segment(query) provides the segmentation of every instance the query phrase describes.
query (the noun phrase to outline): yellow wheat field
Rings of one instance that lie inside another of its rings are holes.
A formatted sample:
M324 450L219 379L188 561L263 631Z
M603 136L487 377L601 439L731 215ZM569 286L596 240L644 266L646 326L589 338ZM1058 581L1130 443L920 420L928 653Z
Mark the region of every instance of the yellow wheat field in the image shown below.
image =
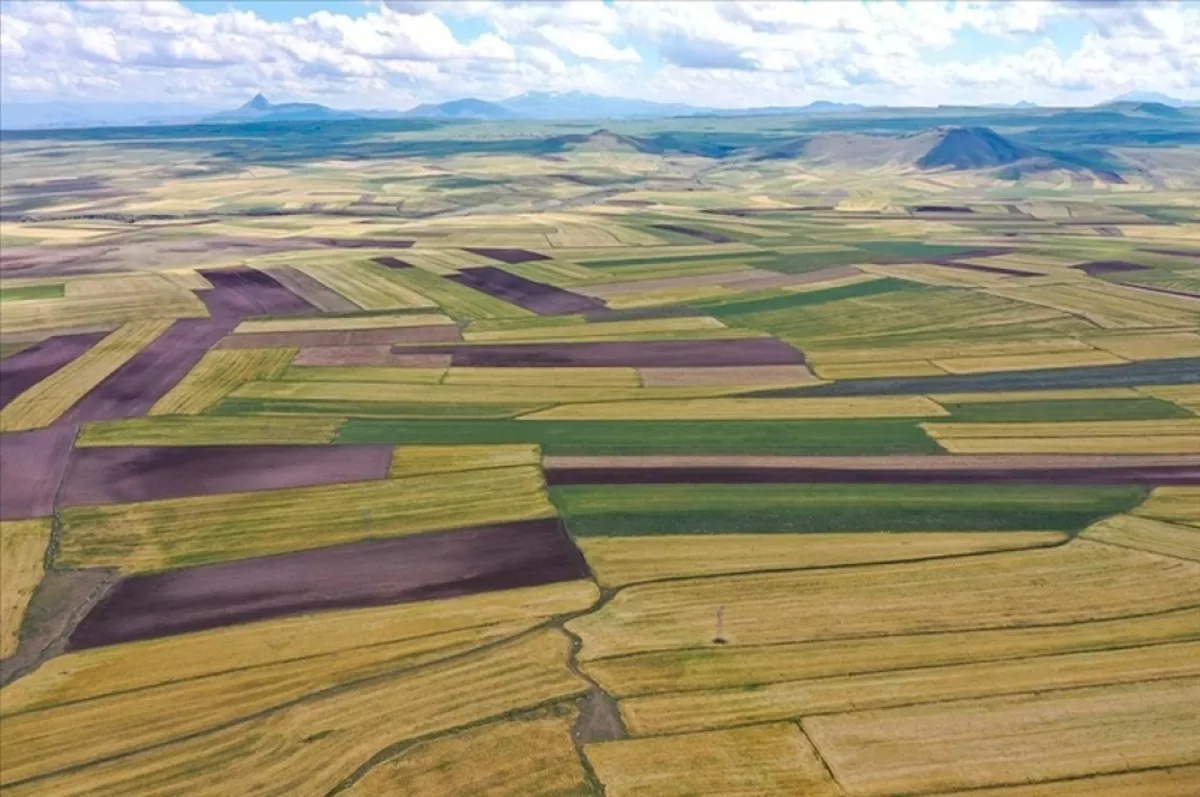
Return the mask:
M897 561L1049 546L1066 542L1070 537L1058 532L1029 531L1025 532L957 532L784 534L688 535L656 535L649 537L583 537L576 540L601 585L616 586L642 581L756 571L814 568L860 563Z
M381 366L315 366L293 365L282 375L285 380L293 382L311 381L324 382L372 382L395 383L433 384L441 382L448 369L444 367L403 367ZM313 351L308 349L302 351L299 357L303 359L305 351Z
M497 444L488 445L400 446L394 450L388 473L388 478L397 478L519 466L539 466L541 459L540 448L534 444Z
M603 401L626 402L636 399L677 399L720 394L721 388L661 388L521 384L494 384L483 388L476 384L440 384L364 382L289 381L278 380L246 383L229 394L233 398L256 399L299 399L317 401L426 403L444 405L459 404L521 406L537 407L557 403L582 403ZM924 415L946 414L942 411Z
M481 385L583 387L614 387L637 388L642 385L637 369L630 367L558 367L536 368L507 367L501 368L469 367L450 367L441 383L448 385Z
M1090 344L1131 360L1147 360L1190 357L1200 357L1200 334L1193 332L1162 332L1164 333L1094 337L1087 340Z
M830 380L887 377L942 375L947 372L929 361L917 360L895 360L891 361L856 363L842 363L832 362L827 364L820 362L811 362L813 369L821 378Z
M28 604L44 573L44 560L51 533L52 521L48 517L39 519L6 521L0 522L0 659L8 658L16 651L20 629Z
M1064 352L1053 352L1034 354L1023 354L1002 356L964 357L933 360L933 364L949 373L963 374L1074 367L1120 364L1127 361L1116 355L1106 351L1098 351L1093 349Z
M286 318L242 321L234 330L234 334L318 331L330 331L452 325L456 323L446 315L433 313L416 313L400 315L379 315L335 317Z
M1164 769L1106 775L1091 776L1081 779L1059 780L1032 784L941 793L939 797L1077 797L1083 787L1089 797L1195 797L1196 783L1200 783L1200 765L1184 765Z
M768 366L669 367L647 367L638 369L643 384L648 387L721 387L733 392L751 387L757 388L801 386L819 384L823 381L818 378L804 365L774 365Z
M1196 561L1200 561L1200 528L1172 523L1133 515L1117 515L1098 522L1087 528L1080 536L1087 539Z
M1041 423L922 423L922 428L945 449L956 454L1071 454L1190 454L1200 450L1200 419L1173 419L1169 420Z
M1147 615L1053 625L932 633L885 634L871 637L749 646L720 646L706 643L698 647L633 654L587 661L582 668L614 696L623 697L669 692L713 691L764 684L911 669L1037 657L1074 652L1112 650L1200 638L1200 607Z
M306 274L365 310L415 309L436 307L436 302L391 279L387 275L360 264L337 264L296 261L289 261L294 268Z
M197 415L214 406L240 385L250 381L275 378L281 375L298 352L296 348L215 350L207 351L200 360L170 391L150 408L148 415Z
M921 562L869 565L850 569L738 575L627 587L595 613L571 621L567 627L582 638L581 661L625 653L706 646L714 636L716 608L724 606L724 635L732 646L843 638L861 635L970 630L1105 619L1143 612L1165 611L1194 605L1200 594L1200 564L1079 540L1063 547Z
M598 588L590 581L568 581L554 584L415 603L336 611L274 619L61 654L0 690L0 716L92 699L98 697L275 664L302 661L320 662L349 651L427 638L446 642L452 633L536 623L552 615L582 611L599 600Z
M808 359L827 365L858 363L866 365L885 362L925 361L966 357L999 357L1090 350L1090 346L1074 338L1064 337L1051 337L1012 341L997 341L979 342L971 341L910 344L882 347L813 347L805 349Z
M1057 285L1038 286L1031 288L1009 287L990 289L990 294L1062 311L1084 318L1105 329L1118 329L1194 325L1198 322L1194 299L1151 293L1095 281Z
M719 797L838 797L843 793L822 765L819 755L797 725L788 723L659 738L620 740L586 745L585 753L609 797L692 797L700 795Z
M85 353L21 394L0 412L0 431L9 432L43 427L52 423L110 374L133 357L146 346L166 331L173 322L165 319L129 322L107 336Z
M279 707L291 701L387 673L398 673L469 651L473 648L522 633L532 622L484 626L331 653L326 655L247 668L135 690L5 716L5 729L13 741L6 741L3 781L7 783L97 761L225 725Z
M872 797L902 793L925 793L1104 774L1194 763L1200 756L1200 677L1178 679L886 709L807 719L801 723L848 794Z
M169 293L139 294L113 294L72 298L42 299L6 303L4 310L0 315L0 334L7 334L64 328L117 327L123 324L147 323L153 319L207 318L209 313L203 302L190 292L178 289Z
M1200 526L1200 487L1188 486L1172 486L1155 488L1147 500L1131 512L1136 515L1185 524L1191 526Z
M1193 641L1145 647L1075 653L1022 659L892 671L822 679L771 683L752 689L737 686L720 690L652 695L621 700L621 713L629 730L638 735L672 733L895 706L1100 685L1126 684L1170 678L1200 676L1200 642Z
M286 796L327 793L376 753L392 745L581 694L588 686L565 666L571 642L560 632L548 630L522 636L518 640L343 690L335 690L276 711L211 732L8 788L12 796L52 794L62 797L99 793L110 794L142 792L150 782L163 794L185 793L194 797L226 797L230 782L246 793ZM20 779L6 768L4 776L11 783Z
M814 398L762 398L758 399L706 398L636 402L613 400L609 403L581 404L556 407L524 416L531 420L702 420L826 419L933 417L949 414L943 407L922 396Z
M930 394L930 398L941 403L985 403L1070 400L1140 398L1142 393L1132 388L1090 388L1086 389L1030 391Z
M1177 386L1160 386L1138 387L1139 392L1174 403L1190 411L1195 414L1200 415L1200 385L1179 385Z
M1126 421L1040 422L988 423L931 423L923 425L931 435L940 441L976 438L1010 438L1055 437L1073 438L1104 437L1167 436L1177 435L1192 436L1200 434L1200 419L1183 418L1178 419Z
M568 342L602 340L632 341L649 338L694 338L713 339L761 337L764 333L751 330L730 329L714 317L688 317L625 321L614 321L558 326L531 326L523 329L464 332L464 340L471 342Z
M577 714L574 709L563 707L558 713L528 719L520 718L487 724L421 743L371 768L344 793L351 797L389 797L400 794L423 795L479 795L483 797L557 797L591 793L578 754L571 740L571 728Z
M328 416L290 416L164 416L96 422L82 426L75 445L82 447L97 446L178 446L201 445L302 444L329 443L347 419Z
M61 511L62 533L55 563L64 566L112 566L128 573L246 558L362 540L401 536L423 532L550 517L555 514L546 494L540 469L533 465L457 473L256 492L194 497L92 507L72 507Z

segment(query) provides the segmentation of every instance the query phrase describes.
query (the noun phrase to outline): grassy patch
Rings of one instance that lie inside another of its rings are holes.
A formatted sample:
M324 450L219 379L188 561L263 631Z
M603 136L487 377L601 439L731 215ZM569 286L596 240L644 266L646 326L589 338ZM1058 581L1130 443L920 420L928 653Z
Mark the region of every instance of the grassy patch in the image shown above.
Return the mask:
M1133 486L1099 487L1008 485L901 485L825 484L684 485L577 486L553 488L550 496L566 518L571 534L611 536L651 534L755 533L795 533L833 531L941 531L1079 530L1100 518L1132 508L1143 500L1146 490Z
M42 284L0 289L0 302L58 298L64 295L64 284Z
M800 293L790 293L762 298L745 300L714 300L694 302L691 306L719 318L752 313L797 309L847 299L920 289L925 287L917 283L891 277L871 281Z
M1047 401L942 403L951 412L952 420L973 422L1070 421L1148 420L1191 417L1191 413L1170 402L1151 398L1128 399L1052 400Z
M389 442L411 444L476 443L480 444L537 443L549 454L867 454L938 453L942 450L911 420L747 421L657 421L639 422L617 421L397 421L352 419L339 433L337 443Z
M214 415L235 416L281 415L328 415L340 417L375 418L510 418L536 408L527 406L455 404L424 402L339 401L329 400L229 398L223 401L213 410Z

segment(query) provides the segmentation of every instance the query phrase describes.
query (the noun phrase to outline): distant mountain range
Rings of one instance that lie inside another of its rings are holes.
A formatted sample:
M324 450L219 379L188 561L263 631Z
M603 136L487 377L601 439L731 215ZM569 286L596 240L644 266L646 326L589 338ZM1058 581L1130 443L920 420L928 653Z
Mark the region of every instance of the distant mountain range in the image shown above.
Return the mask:
M575 91L565 93L532 91L497 102L474 98L423 104L408 110L342 110L315 103L271 103L261 92L237 109L209 113L183 103L149 105L136 103L105 104L72 102L4 103L0 124L5 129L182 124L230 124L258 122L417 118L502 121L513 120L563 121L620 120L707 116L722 117L804 114L849 114L869 109L859 104L818 101L801 106L778 106L726 109L613 97ZM1200 107L1200 101L1185 101L1152 92L1132 92L1095 107L1135 115L1167 117L1180 108ZM993 110L1039 110L1039 106L1027 101L1010 104L989 104L976 107Z

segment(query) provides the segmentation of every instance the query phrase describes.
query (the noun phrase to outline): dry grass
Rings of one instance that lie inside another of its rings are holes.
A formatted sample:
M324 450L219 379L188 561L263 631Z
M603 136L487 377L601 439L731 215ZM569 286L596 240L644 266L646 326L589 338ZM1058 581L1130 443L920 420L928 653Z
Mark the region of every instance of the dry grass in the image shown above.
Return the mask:
M620 656L586 662L583 668L612 694L622 697L670 692L681 693L718 690L808 679L832 679L842 676L1009 660L1075 652L1111 650L1200 639L1200 607L1158 614L1055 625L932 633L888 634L860 638L747 646L716 646L705 640L697 647Z
M938 797L1076 797L1084 792L1090 797L1195 797L1197 783L1200 783L1200 765L1185 765L1165 769L1107 775L1087 776L1080 779L1060 780L1031 784L940 793Z
M739 686L718 690L652 695L621 700L621 713L630 731L639 735L673 733L862 710L992 696L1200 676L1200 642L1191 642L1021 659L902 670L821 679L772 683L751 689Z
M1038 286L1030 288L1013 287L991 289L990 294L1062 311L1084 318L1105 329L1128 329L1194 325L1196 321L1195 301L1186 298L1152 293L1096 281L1080 282L1066 284Z
M1117 335L1089 338L1087 342L1094 346L1131 360L1148 360L1189 357L1200 357L1200 334L1193 332L1162 332L1162 333L1127 335Z
M1200 415L1200 385L1179 385L1175 386L1160 386L1138 387L1139 392L1177 404L1195 414Z
M27 606L44 573L44 561L51 534L52 520L48 518L0 522L0 659L8 658L16 651L21 626Z
M997 553L984 556L827 570L727 576L672 583L638 585L624 589L599 611L571 621L568 627L583 638L582 661L641 651L691 648L708 644L714 635L716 607L724 606L724 634L730 645L758 645L872 635L1001 628L1096 620L1189 607L1196 603L1200 564L1080 540L1054 549Z
M281 375L298 352L295 348L282 349L263 349L211 350L165 395L149 410L149 415L197 415L213 407L240 385L250 381L275 378Z
M532 465L478 471L300 488L173 499L93 507L72 507L62 511L62 533L56 561L61 566L112 566L127 572L141 572L261 556L369 539L403 536L422 532L549 517L555 512L547 497L540 469Z
M1188 486L1174 486L1170 487L1160 487L1154 490L1145 502L1133 510L1133 514L1157 519L1185 524L1191 526L1200 526L1200 487Z
M297 260L291 266L315 279L365 310L379 310L436 308L437 304L432 300L396 281L389 276L364 264L304 262Z
M1134 388L1095 388L1090 389L1031 391L931 394L929 397L940 403L987 403L1041 401L1138 398L1142 395Z
M66 328L93 327L115 327L125 324L151 323L154 319L207 318L208 314L206 307L193 293L178 289L168 293L125 293L77 298L41 299L6 303L0 318L0 334L7 334Z
M1127 361L1106 351L1088 350L1078 351L1015 355L992 357L965 357L933 360L933 364L950 373L963 374L1042 369L1120 364Z
M540 465L541 457L539 446L531 444L491 445L402 446L395 449L387 477L394 478L450 473L496 468Z
M897 708L807 719L802 723L837 778L852 795L868 797L905 793L924 793L1085 776L1194 763L1200 755L1200 677Z
M756 571L830 567L848 564L899 561L1048 546L1066 542L1070 537L1058 532L1029 531L1025 532L947 532L814 534L656 535L648 537L586 537L576 540L601 584L615 586L644 581Z
M238 333L266 333L351 330L453 325L454 320L442 314L426 313L332 317L285 318L260 320L249 320L241 322L233 332Z
M20 395L0 412L0 431L9 432L43 427L52 423L109 375L171 327L172 322L168 320L131 321L107 336L86 352Z
M278 380L248 383L232 392L231 397L246 399L295 399L338 402L400 402L405 403L525 406L532 408L557 403L581 403L643 399L673 399L712 395L721 391L716 388L657 388L521 384L489 385L483 390L479 384L446 384L434 385L414 383L295 381ZM945 410L922 415L945 414Z
M571 729L577 712L564 708L556 715L491 723L421 743L373 767L344 793L350 797L391 797L395 795L478 795L482 797L562 797L591 794L579 757L571 738Z
M557 407L524 416L531 420L753 420L776 419L781 420L931 417L947 415L947 410L923 396L884 396L880 397L746 399L730 398L705 398L640 402L619 401L614 397L609 403L581 404Z
M334 788L379 750L388 746L578 695L588 687L565 666L571 642L559 632L551 630L523 636L516 641L344 689L312 694L303 702L214 731L81 768L61 771L49 778L10 789L12 795L52 794L64 797L89 794L144 793L149 783L161 794L186 794L196 797L227 797L232 782L240 792L267 795L323 794ZM31 761L25 771L6 768L3 777L10 782L31 772L52 770L53 761ZM52 741L65 757L74 747L60 738ZM178 703L160 718L163 722L177 721ZM228 698L242 698L235 689Z
M967 357L1000 357L1032 354L1091 350L1090 346L1074 338L1064 337L1050 337L1011 341L973 341L969 340L911 344L883 347L827 347L815 346L804 349L809 359L826 365L858 363L865 365L886 362L906 362Z
M447 385L489 385L579 387L610 387L639 388L641 384L637 369L630 367L556 367L536 368L509 367L499 368L471 367L451 367L442 382Z
M442 381L447 371L447 367L402 367L380 366L315 366L293 365L282 375L285 380L293 382L366 382L428 384L437 384ZM305 349L301 351L297 358L303 358Z
M840 797L842 791L830 777L813 745L795 724L781 723L755 727L650 739L621 740L587 745L585 753L609 797L758 797Z
M289 662L311 661L319 664L355 650L428 639L445 641L452 633L531 624L555 614L580 611L595 603L600 593L591 581L573 581L445 599L380 607L332 611L269 620L67 653L54 657L32 673L4 687L1 716L84 701L99 697Z
M464 340L471 342L584 342L600 340L613 341L628 341L662 339L687 339L692 338L717 339L761 337L763 333L750 330L729 329L717 319L709 317L682 317L627 321L610 321L581 324L571 323L560 326L530 325L524 328L484 331L468 329L463 333Z
M731 390L755 388L805 386L822 383L805 365L777 365L771 366L676 367L666 368L639 368L642 382L646 387L725 387Z
M83 425L75 445L82 447L99 446L179 446L202 445L304 444L330 443L346 419L328 416L265 416L165 416L96 422Z
M1081 536L1087 539L1200 562L1200 528L1177 524L1131 515L1117 515L1098 522L1084 531Z

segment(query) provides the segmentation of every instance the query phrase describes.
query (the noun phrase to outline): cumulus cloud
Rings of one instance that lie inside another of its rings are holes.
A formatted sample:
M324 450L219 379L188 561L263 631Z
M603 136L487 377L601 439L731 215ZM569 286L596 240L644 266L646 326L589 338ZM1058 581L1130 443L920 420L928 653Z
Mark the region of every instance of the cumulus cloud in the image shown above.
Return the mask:
M1094 102L1131 89L1150 89L1194 96L1200 87L1200 4L1176 2L1081 0L866 2L691 0L382 0L356 18L332 1L327 9L285 21L269 21L235 4L216 13L198 13L174 0L77 0L73 3L0 2L0 90L5 98L110 97L114 102L188 96L221 105L259 89L282 99L314 99L334 92L359 105L394 106L471 95L495 99L529 90L585 90L699 104L747 105L803 103L817 98L916 104L987 101ZM1079 45L1068 51L1055 46L1054 31L1061 25L1073 26ZM978 53L960 45L981 36L1004 45Z

